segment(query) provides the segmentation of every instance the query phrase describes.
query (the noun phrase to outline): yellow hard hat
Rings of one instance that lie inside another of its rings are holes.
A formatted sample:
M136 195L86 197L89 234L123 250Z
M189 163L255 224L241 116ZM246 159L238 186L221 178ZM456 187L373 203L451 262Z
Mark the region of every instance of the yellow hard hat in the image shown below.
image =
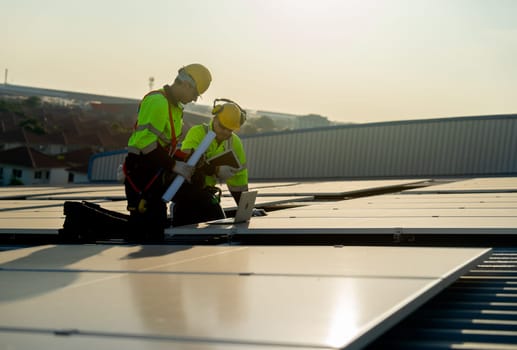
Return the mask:
M190 64L180 69L179 74L182 70L190 76L195 83L195 87L199 95L205 92L208 88L210 84L212 79L211 74L208 69L204 66L200 64L194 63L195 64Z
M219 121L224 127L229 129L233 131L238 131L246 119L246 115L245 111L241 109L239 105L238 105L232 101L225 99L216 99L214 102L214 106L212 110L212 114L218 117ZM217 101L227 101L226 103L217 105L216 104Z

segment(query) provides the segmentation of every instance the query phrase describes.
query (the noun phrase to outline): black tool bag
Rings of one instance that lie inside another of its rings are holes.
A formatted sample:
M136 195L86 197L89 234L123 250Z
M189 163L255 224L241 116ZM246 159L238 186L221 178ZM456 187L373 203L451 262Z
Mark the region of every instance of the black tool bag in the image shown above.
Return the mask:
M85 201L80 202L74 201L65 201L64 206L64 210L65 220L63 225L63 229L59 230L60 241L64 243L78 243L95 242L100 240L119 239L127 239L129 226L128 223L129 215L105 209L97 204Z

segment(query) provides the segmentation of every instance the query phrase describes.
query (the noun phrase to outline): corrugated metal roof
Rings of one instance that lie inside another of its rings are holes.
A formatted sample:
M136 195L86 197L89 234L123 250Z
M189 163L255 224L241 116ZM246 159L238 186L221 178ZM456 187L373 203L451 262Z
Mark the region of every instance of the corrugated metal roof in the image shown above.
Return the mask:
M389 123L377 123L314 129L244 137L243 141L249 163L250 177L254 179L321 178L353 178L437 176L495 175L513 174L517 172L517 164L516 153L511 151L517 148L517 114L512 116L438 119Z
M517 349L517 248L496 248L487 260L479 265L461 278L384 335L368 346L366 350L384 349Z

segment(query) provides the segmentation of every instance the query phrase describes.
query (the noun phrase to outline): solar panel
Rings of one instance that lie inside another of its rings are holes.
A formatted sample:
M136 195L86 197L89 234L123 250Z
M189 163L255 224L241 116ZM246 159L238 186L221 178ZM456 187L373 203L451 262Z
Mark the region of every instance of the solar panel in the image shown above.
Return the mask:
M422 179L406 179L404 180L368 180L360 181L356 180L340 181L325 181L301 182L295 185L290 186L263 188L258 192L262 196L284 196L288 195L309 196L343 196L368 191L384 190L392 188L398 188L411 185L427 181Z
M0 293L0 331L15 330L20 334L19 340L11 336L12 345L25 342L23 334L67 334L73 342L87 334L101 342L103 338L152 342L158 340L207 344L276 347L286 346L307 348L356 347L366 343L390 327L453 281L478 261L490 253L490 249L472 248L453 249L447 248L286 247L241 247L101 246L48 246L13 250L0 253L1 264L0 281L5 286ZM415 269L416 265L426 267Z
M365 217L361 218L325 217L265 217L253 217L248 224L237 227L226 227L226 233L237 234L301 235L346 234L399 234L404 233L425 234L515 234L517 227L517 217L471 217L467 219L463 217ZM166 231L171 234L200 234L204 232L209 233L221 233L225 231L215 229L204 223L177 227Z
M411 193L415 194L422 193L483 193L506 192L517 192L517 178L513 177L492 177L488 178L480 178L468 179L461 181L455 181L437 185L407 191L407 193Z

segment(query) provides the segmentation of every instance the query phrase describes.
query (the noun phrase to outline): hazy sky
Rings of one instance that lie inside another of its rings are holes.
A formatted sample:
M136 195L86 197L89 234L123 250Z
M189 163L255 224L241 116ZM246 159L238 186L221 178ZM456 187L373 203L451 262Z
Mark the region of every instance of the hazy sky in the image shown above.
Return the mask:
M179 67L194 62L204 63L212 71L213 83L199 104L211 104L214 98L226 96L248 109L259 109L296 114L316 113L337 121L367 122L456 116L517 113L517 0L171 0L121 1L109 0L0 0L0 69L8 69L7 82L13 84L135 98L139 98L149 90L149 77L155 77L155 88L172 82Z

